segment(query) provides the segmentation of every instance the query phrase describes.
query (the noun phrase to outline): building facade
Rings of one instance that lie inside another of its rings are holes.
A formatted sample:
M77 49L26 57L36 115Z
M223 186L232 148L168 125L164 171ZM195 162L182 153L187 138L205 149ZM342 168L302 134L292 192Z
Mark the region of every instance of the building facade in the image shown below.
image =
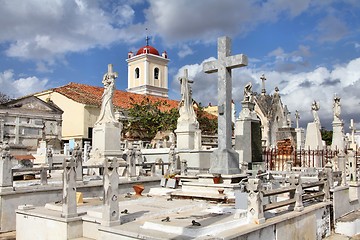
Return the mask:
M39 141L44 140L55 149L60 149L62 124L62 117L63 111L55 104L47 99L42 100L33 96L29 96L17 99L16 99L0 105L0 142L8 141L12 152L15 154L25 154L29 152L36 152Z

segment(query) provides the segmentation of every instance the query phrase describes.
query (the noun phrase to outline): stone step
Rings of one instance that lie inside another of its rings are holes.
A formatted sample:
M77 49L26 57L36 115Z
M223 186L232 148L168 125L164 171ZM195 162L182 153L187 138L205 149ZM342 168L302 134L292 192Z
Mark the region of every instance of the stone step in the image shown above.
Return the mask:
M200 199L217 201L222 202L227 202L228 200L228 196L224 194L217 193L213 193L195 192L177 191L170 194L172 198L177 198L196 199Z

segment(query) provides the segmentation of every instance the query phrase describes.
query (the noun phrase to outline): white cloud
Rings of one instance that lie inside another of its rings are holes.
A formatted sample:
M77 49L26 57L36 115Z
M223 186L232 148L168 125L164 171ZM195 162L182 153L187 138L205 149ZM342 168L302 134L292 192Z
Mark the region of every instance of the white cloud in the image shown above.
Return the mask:
M310 48L309 46L299 45L297 49L291 52L285 52L284 48L279 47L275 49L268 53L266 59L264 59L268 62L263 67L267 69L273 69L277 71L284 72L293 72L300 69L300 71L303 67L308 65L307 60L306 62L306 57L309 57L311 54Z
M6 89L6 92L2 92L12 98L14 98L23 96L37 92L42 91L48 88L47 83L48 85L48 79L40 79L34 76L30 77L24 77L16 78L14 74L13 70L9 69L2 72L0 72L0 89Z
M262 23L276 22L280 19L291 19L296 17L320 4L325 6L326 4L308 0L298 1L276 0L263 1L253 0L246 1L230 0L225 0L221 1L215 0L199 0L195 1L191 0L172 1L164 0L154 0L149 2L150 6L146 11L146 17L149 25L156 26L156 30L159 35L170 43L177 41L197 41L207 42L212 41L221 35L243 35L251 31L258 25Z
M6 51L7 56L35 60L50 60L59 56L72 52L81 52L96 47L106 47L115 42L120 41L132 41L138 37L136 27L132 27L132 31L126 31L126 28L118 28L113 25L127 26L132 23L134 16L134 10L127 4L119 5L110 13L104 11L98 1L87 1L81 0L71 1L55 0L49 1L33 0L31 1L3 1L0 10L0 43L5 42L10 45Z
M254 92L261 92L261 80L258 78L264 73L267 79L266 84L267 93L273 94L275 86L279 88L283 103L288 106L289 110L293 113L297 110L301 113L301 123L304 128L307 122L312 121L311 108L311 102L314 100L319 101L321 106L319 113L323 125L330 129L333 116L332 111L332 103L334 94L337 93L341 98L341 102L343 107L342 114L346 123L351 117L360 123L360 118L356 119L360 112L358 94L360 90L360 58L356 58L343 65L336 65L331 68L319 67L309 71L293 73L274 71L264 71L258 68L251 68L247 67L235 70L233 70L233 98L238 107L243 97L243 88L246 83L252 81ZM194 99L207 105L208 102L217 103L217 74L205 74L202 70L202 63L214 58L205 60L199 64L187 65L180 68L176 76L176 79L183 74L183 68L189 68L189 78L194 79L193 94Z
M181 58L183 58L189 55L192 55L194 52L193 51L188 45L184 44L185 45L182 45L178 53L178 56Z

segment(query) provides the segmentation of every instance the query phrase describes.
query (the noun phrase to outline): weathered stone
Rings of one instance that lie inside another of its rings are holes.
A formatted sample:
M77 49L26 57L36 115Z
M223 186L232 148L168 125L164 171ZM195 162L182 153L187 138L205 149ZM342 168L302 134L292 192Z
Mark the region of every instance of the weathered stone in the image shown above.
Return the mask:
M10 147L7 142L1 145L0 146L0 187L12 187L13 183L12 168L11 158L10 151Z
M218 149L213 152L211 159L211 165L210 172L216 174L235 174L240 173L238 153L231 149L232 147L232 129L231 112L232 90L231 70L234 68L242 67L247 65L248 61L246 56L242 54L231 56L231 41L229 37L222 37L218 39L218 58L217 60L204 63L203 67L204 73L211 73L218 72Z
M119 210L118 196L119 176L118 171L119 163L117 158L110 159L112 160L106 159L104 162L104 178L103 176L104 196L103 201L104 203L102 217L102 225L109 226L120 225Z
M199 125L193 106L192 92L190 84L194 82L188 79L188 73L186 68L184 71L184 76L179 78L181 85L181 95L182 97L179 106L179 117L177 121L177 128L175 131L177 138L177 149L201 149L201 130L199 129Z
M75 168L76 166L75 159L72 157L69 158L64 160L63 167L64 165L63 176L63 189L62 210L62 216L66 218L70 218L75 217L79 214L77 214L76 193L76 175Z
M334 98L333 107L334 118L332 123L333 129L333 131L331 149L334 150L340 151L340 150L344 151L345 149L345 141L344 128L343 130L344 124L340 117L341 111L340 97L339 97L335 94Z
M242 109L238 118L235 123L235 133L234 131L235 139L235 145L234 149L238 152L239 156L239 161L241 165L244 162L250 163L255 162L262 162L262 150L261 135L260 122L256 115L254 111L254 106L255 104L249 101L242 101Z
M248 219L252 222L258 224L263 223L265 220L263 209L263 198L261 180L259 179L249 179L248 182L247 187L248 193Z
M92 150L90 154L90 161L88 161L89 166L90 165L102 164L106 158L120 157L122 154L120 141L121 139L122 123L116 120L114 113L113 105L112 101L115 88L115 80L118 76L117 73L112 71L112 64L108 64L108 72L104 76L102 82L104 85L104 91L102 97L102 103L101 107L100 114L94 126L93 131Z

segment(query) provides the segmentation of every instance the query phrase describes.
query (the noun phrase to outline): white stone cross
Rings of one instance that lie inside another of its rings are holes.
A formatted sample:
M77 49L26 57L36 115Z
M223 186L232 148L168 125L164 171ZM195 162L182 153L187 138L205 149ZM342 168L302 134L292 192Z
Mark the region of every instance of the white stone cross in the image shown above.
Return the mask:
M215 173L232 174L233 172L229 168L235 167L236 163L231 167L229 161L233 161L229 157L231 158L228 153L232 147L232 130L231 111L232 89L231 69L247 66L248 62L247 56L242 54L231 56L231 39L228 37L220 37L218 40L218 59L216 60L204 63L203 67L204 73L211 73L218 72L218 155L216 158L215 163L210 163L219 165L216 167L212 165L210 172ZM230 153L230 155L234 156L235 151L234 153Z
M113 64L108 64L108 71L106 75L110 78L117 78L118 76L117 72L113 72Z
M296 128L299 128L299 123L300 115L298 111L296 109L295 113L296 123Z
M262 95L265 95L266 93L265 85L265 81L267 80L264 74L261 74L263 75L259 78L262 80Z
M355 144L355 134L356 130L353 119L350 120L350 124L349 128L351 131L351 140L352 144Z

